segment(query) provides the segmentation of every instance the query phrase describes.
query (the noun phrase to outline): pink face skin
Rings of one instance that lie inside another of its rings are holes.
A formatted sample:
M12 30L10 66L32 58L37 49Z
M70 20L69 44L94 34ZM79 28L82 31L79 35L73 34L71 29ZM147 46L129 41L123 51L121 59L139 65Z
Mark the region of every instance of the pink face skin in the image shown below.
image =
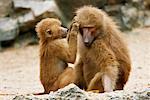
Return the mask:
M94 39L96 36L96 28L94 27L83 27L83 29L82 27L80 31L81 31L82 38L83 36L83 41L85 45L85 46L89 47L92 43Z

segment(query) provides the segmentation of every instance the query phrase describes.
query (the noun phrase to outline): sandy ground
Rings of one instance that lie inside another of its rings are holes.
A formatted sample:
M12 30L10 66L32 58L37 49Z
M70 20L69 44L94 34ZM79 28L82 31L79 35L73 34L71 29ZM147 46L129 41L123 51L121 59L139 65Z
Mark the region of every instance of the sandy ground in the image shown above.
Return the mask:
M13 48L9 48L2 52L0 52L0 100L3 99L9 99L15 95L18 94L27 94L40 92L44 91L40 83L39 76L39 59L38 54L39 56L38 49L38 45L33 45L35 46L28 46L23 48L17 49ZM129 34L124 35L129 47L130 52L132 61L132 69L130 77L125 87L125 90L137 89L141 89L146 87L150 87L150 29L146 28L144 29L138 29L128 33Z

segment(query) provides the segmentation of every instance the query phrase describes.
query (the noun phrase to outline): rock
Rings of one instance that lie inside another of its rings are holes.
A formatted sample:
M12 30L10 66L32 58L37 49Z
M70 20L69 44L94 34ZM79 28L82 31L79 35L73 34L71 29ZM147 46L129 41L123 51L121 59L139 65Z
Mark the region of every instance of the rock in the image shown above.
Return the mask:
M121 25L121 29L123 29L124 25L122 23L122 19L121 10L120 10L122 5L110 5L112 6L108 5L104 7L104 9L115 21L120 27Z
M75 13L74 13L76 9L84 5L92 5L100 8L104 7L104 6L107 2L107 0L55 0L56 3L65 17L68 21L72 20L73 17Z
M80 89L75 85L73 84L71 84L62 89L60 89L56 92L52 92L49 94L49 98L54 99L67 99L67 100L71 99L75 100L83 98L82 99L82 100L86 100L91 98L87 95L87 93Z
M37 23L38 22L42 19L45 18L49 17L58 18L58 16L53 12L46 11L39 16L35 17L32 12L33 11L29 11L27 12L26 12L22 14L17 16L18 21L19 25L19 28L21 33L25 33L29 31L34 30L35 26Z
M4 17L9 16L10 12L11 14L12 8L12 0L0 0L0 17Z
M133 90L135 91L117 91L109 93L104 93L107 99L105 100L111 100L109 99L114 100L149 100L150 98L150 96L148 95L150 92L150 88L148 88L144 90L137 91Z
M26 32L34 28L36 23L36 21L34 20L36 20L32 12L31 11L27 11L29 12L26 12L18 16L17 17L19 25L20 32L23 33L21 32Z
M114 5L124 3L126 3L126 0L108 0L107 3L109 5Z
M29 45L38 44L38 40L37 36L34 32L30 31L32 32L27 32L29 33L22 34L17 37L14 42L14 47L17 48L24 47Z
M114 19L118 24L120 26L121 30L125 31L126 30L132 30L133 28L142 27L145 25L147 26L149 25L149 21L148 21L150 17L148 13L146 15L143 6L139 6L142 4L143 4L141 0L128 0L128 3L124 4L125 5L120 4L110 5L105 6L104 9L108 14L114 18Z
M29 12L22 15L18 17L18 20L20 24L21 24L31 21L35 20L35 18L30 10Z
M39 16L47 11L55 12L59 12L57 7L53 0L47 1L32 0L13 0L14 4L14 7L17 8L24 8L31 9L35 17L36 15L36 17Z
M127 5L129 4L126 5L121 7L121 12L122 16L121 14L122 18L122 23L124 27L122 27L126 30L127 28L127 30L131 30L133 28L140 27L144 25L144 12L135 7L131 5Z
M149 10L145 10L145 15L144 26L147 26L145 27L150 26L150 11Z
M55 1L49 1L33 0L13 0L15 9L15 14L13 16L18 19L20 32L23 33L25 33L31 30L34 30L36 23L40 21L41 19L49 17L53 17L58 18L58 16L61 16L57 7L55 3L53 2Z
M22 99L26 100L31 99L36 100L40 100L42 97L42 100L71 100L69 99L73 100L77 100L79 99L86 100L90 100L90 98L87 94L87 93L80 89L75 85L73 84L71 84L62 89L57 90L59 91L54 92L50 92L50 94L48 95L44 95L39 97L38 95L38 97L33 95L25 95L27 96L23 95L22 95L14 97L14 99L12 100L22 100Z
M135 7L140 10L142 8L143 10L144 6L144 1L142 0L131 0L133 1L127 4L131 4L134 8Z
M145 27L150 26L150 18L147 18L144 23L144 26L147 26Z
M0 19L0 41L12 40L18 35L19 31L18 27L18 23L16 19L8 18L4 18Z
M107 13L108 11L108 14L113 15L119 12L120 9L122 5L114 5L110 6L105 6L104 9Z
M12 99L15 100L32 100L30 99L35 100L149 100L150 98L150 88L147 88L143 90L137 91L133 90L135 91L117 91L106 93L98 93L86 92L83 90L79 89L76 85L72 84L69 85L64 88L60 89L59 90L55 92L51 92L50 94L46 95L37 96L33 95L24 95L16 96Z

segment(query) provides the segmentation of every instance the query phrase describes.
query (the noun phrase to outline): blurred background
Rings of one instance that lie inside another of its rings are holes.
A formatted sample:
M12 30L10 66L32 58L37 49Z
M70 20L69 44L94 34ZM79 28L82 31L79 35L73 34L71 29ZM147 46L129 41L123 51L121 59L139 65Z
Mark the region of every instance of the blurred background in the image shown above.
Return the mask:
M84 5L92 5L104 10L116 21L120 28L125 33L124 35L125 39L128 44L130 52L133 65L131 75L128 83L125 89L128 90L137 88L141 88L150 87L150 44L150 0L0 0L0 97L2 96L6 97L14 94L23 93L33 93L43 91L43 89L40 83L39 76L39 55L38 39L35 30L35 26L37 22L44 18L51 17L58 18L62 20L64 26L67 27L75 14L75 10L80 7Z
M15 47L19 47L24 45L37 43L37 38L35 34L35 30L34 29L37 22L44 18L49 17L53 17L58 18L62 20L64 26L67 26L69 22L70 22L74 15L75 10L80 7L84 5L92 5L104 10L111 16L116 20L120 27L122 31L130 30L135 29L133 28L148 26L150 25L150 11L149 13L150 5L150 0L0 0L0 46L1 48L7 46L14 45Z

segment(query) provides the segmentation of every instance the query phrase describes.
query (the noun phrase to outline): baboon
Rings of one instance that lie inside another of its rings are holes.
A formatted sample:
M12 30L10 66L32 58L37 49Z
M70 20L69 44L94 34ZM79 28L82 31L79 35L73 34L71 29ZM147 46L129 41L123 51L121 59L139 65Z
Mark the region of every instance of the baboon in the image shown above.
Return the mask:
M67 29L62 27L61 28L61 23L58 19L50 18L46 18L39 22L36 26L36 30L37 34L40 39L39 44L40 42L40 79L42 84L44 88L44 93L48 93L51 91L55 91L59 88L56 87L63 87L67 85L73 81L72 79L62 82L59 84L64 86L56 86L56 83L54 86L54 83L58 80L59 75L60 75L64 72L66 76L62 77L59 78L65 78L60 80L64 80L68 78L68 76L73 77L75 76L69 76L74 74L66 73L64 70L68 70L70 71L67 71L72 73L73 69L69 68L67 63L74 63L75 61L77 49L77 35L78 25L77 23L73 23L67 34ZM67 36L67 38L63 38Z
M78 9L76 12L75 20L79 23L79 26L80 34L78 34L78 41L77 46L80 57L75 67L75 71L76 75L75 84L82 88L86 89L88 91L92 91L97 90L100 92L107 92L115 90L122 90L127 81L130 73L131 67L131 63L129 55L128 50L120 35L121 35L121 31L118 28L115 22L103 11L97 8L90 6L85 6L83 7Z

